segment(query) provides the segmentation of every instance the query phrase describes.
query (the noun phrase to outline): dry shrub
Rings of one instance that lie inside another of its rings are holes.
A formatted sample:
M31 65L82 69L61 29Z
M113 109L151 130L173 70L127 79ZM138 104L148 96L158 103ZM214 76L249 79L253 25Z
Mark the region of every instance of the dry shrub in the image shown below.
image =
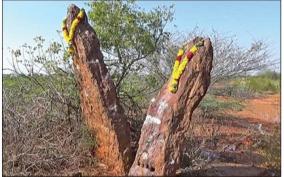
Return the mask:
M258 142L254 144L254 148L256 148L264 158L264 161L263 166L271 170L270 171L276 176L280 176L281 174L281 136L280 127L279 125L275 127L274 126L274 131L270 134L267 133L257 136Z
M3 93L3 175L66 175L66 168L71 173L78 172L81 167L94 164L95 160L91 155L90 150L95 144L94 138L88 132L82 120L79 116L81 111L72 109L67 105L49 98L54 97L51 91L47 89L39 94L31 95L38 88L31 86L29 82L20 82L13 79L14 84L13 88L4 86ZM64 100L64 95L60 94L62 97Z

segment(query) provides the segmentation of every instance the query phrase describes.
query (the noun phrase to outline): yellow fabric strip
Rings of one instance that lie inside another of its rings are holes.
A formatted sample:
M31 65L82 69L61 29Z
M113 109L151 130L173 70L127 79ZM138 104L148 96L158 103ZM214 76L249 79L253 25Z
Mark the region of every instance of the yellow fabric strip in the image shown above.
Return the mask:
M78 27L79 21L77 18L74 20L73 20L70 30L69 37L69 41L68 41L69 43L71 39L72 40L74 36L77 25Z
M183 49L179 49L177 56L180 56L184 54L184 50Z
M173 78L177 80L179 79L185 68L188 62L188 58L186 56L181 62L179 66L177 71L173 74Z
M177 91L178 87L179 80L187 65L189 61L189 60L186 55L180 62L176 60L174 65L172 74L168 89L169 89L170 92L175 93ZM195 46L191 47L189 51L194 55L197 51L200 46L194 45ZM181 48L178 52L177 56L179 56L183 55L184 52Z
M84 14L84 10L83 9L81 10L80 11L78 15L79 18L83 18Z
M74 49L72 45L72 41L74 37L75 31L77 27L80 22L79 18L80 19L82 19L84 16L84 9L81 9L76 18L72 21L69 33L66 29L67 29L66 26L66 21L67 19L65 18L62 23L63 34L64 40L69 44L68 51L70 54L74 53Z
M180 61L179 60L175 60L175 62L173 68L171 79L170 83L168 87L169 91L172 92L176 92L178 83L178 81L174 79L173 78L174 73L176 73L179 67L180 63ZM184 50L183 49L179 49L177 55L177 57L182 56L184 54Z
M173 69L172 75L178 70L180 63L180 62L176 60L174 64Z
M67 32L69 31L63 30L63 36L66 42L69 43L73 40L76 28L78 25L80 21L76 18L72 21L72 22L69 33ZM80 10L79 15L78 13L77 17L82 18L84 17L84 10ZM66 19L63 20L62 28L66 26Z
M178 81L172 78L171 80L168 88L170 92L175 93L177 90L178 85Z
M194 55L198 49L195 44L190 50L190 53L191 51Z
M69 36L67 32L66 33L66 29L63 33L63 36L65 41L69 41Z

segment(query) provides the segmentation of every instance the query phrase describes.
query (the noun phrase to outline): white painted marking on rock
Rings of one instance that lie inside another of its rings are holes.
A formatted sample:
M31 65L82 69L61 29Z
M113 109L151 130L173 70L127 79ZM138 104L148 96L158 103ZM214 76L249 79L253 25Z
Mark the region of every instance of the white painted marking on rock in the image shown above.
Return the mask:
M95 64L96 62L92 60L93 61L88 61L88 64Z
M111 111L117 111L117 105L115 104L113 105L109 108Z
M160 115L168 106L168 105L165 101L161 101L158 108L158 115Z
M87 98L89 96L86 90L84 90L84 93Z
M147 160L148 158L148 154L145 152L143 152L142 156L141 156L143 160Z
M147 115L145 120L144 123L145 124L152 124L152 123L156 124L160 124L161 122L162 121L158 118L150 115Z

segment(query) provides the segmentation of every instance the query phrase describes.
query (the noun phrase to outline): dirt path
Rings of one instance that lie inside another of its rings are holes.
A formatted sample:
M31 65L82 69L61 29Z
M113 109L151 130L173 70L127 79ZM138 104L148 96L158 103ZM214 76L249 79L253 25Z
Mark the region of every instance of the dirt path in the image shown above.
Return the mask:
M226 113L228 113L237 117L247 119L245 118L253 119L258 122L267 123L280 123L280 95L276 94L278 95L271 95L264 97L245 100L243 103L245 107L240 111L229 111Z
M229 154L227 151L226 158L227 158L234 153L235 155L225 164L221 164L222 168L215 168L216 164L212 164L213 168L209 168L217 170L213 171L218 173L222 176L256 176L271 175L265 168L261 168L264 159L257 153L255 149L251 148L256 144L258 134L264 135L273 133L275 128L279 128L280 120L280 94L270 95L263 97L245 100L243 103L244 107L241 111L227 111L227 114L239 118L240 124L248 125L245 131L239 129L234 132L236 133L242 131L248 133L237 145L232 147L236 149L231 149ZM246 159L244 153L238 154L238 149L237 151L239 145L243 145L241 152L247 152L250 154ZM225 165L228 168L224 168ZM212 170L209 172L212 173Z
M266 159L254 148L259 142L260 137L270 134L277 128L279 128L280 120L280 95L278 94L262 97L244 100L242 103L245 107L240 111L227 110L223 112L222 116L216 117L209 119L201 120L195 123L194 136L201 139L206 137L206 144L200 145L202 146L201 152L206 155L207 161L209 158L210 162L200 170L192 170L189 175L215 176L268 176L273 175L262 165ZM222 97L221 100L227 99L231 99Z

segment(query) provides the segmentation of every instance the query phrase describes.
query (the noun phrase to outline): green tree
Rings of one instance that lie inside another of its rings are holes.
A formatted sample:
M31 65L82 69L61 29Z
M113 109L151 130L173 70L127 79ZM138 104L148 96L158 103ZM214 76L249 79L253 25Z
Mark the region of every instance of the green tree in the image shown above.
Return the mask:
M134 72L140 71L146 66L140 61L149 59L150 56L157 52L162 52L165 41L169 39L170 33L165 31L165 27L173 18L173 6L167 7L159 7L147 12L138 7L133 0L127 1L95 1L88 4L92 8L89 12L89 18L100 40L106 63L108 66L114 80L118 92L120 92L122 81L130 74Z

